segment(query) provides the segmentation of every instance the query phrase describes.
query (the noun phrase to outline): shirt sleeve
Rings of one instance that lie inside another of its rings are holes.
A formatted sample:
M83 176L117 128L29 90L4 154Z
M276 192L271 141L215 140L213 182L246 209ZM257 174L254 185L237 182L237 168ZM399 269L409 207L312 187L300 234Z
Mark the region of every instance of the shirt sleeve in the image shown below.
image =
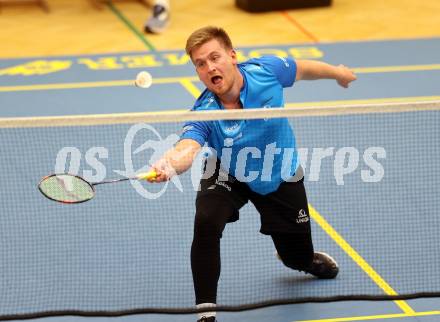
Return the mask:
M194 140L200 144L202 147L207 141L211 131L210 124L209 122L197 121L191 121L193 122L189 122L185 123L182 132L180 136L180 140L185 139L190 139Z
M258 59L259 63L265 68L271 71L277 78L280 83L283 87L288 87L292 86L295 81L296 77L297 67L295 60L289 57L285 58L276 56L264 56Z

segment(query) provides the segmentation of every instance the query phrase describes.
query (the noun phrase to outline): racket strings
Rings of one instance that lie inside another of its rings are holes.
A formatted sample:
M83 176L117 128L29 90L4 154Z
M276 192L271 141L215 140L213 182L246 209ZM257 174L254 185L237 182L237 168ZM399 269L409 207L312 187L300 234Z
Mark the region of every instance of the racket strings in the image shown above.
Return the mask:
M51 199L58 201L69 203L82 202L91 199L94 195L94 191L91 185L82 179L78 177L67 175L54 175L45 179L41 182L40 187L41 192Z

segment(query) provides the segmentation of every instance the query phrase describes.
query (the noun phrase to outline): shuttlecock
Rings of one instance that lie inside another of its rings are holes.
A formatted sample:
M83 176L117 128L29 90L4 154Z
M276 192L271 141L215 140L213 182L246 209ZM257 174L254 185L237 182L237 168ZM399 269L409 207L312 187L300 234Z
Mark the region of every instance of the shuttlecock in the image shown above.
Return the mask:
M143 72L139 72L136 77L135 84L137 87L144 88L149 88L152 84L152 78L151 74L146 71L141 71Z

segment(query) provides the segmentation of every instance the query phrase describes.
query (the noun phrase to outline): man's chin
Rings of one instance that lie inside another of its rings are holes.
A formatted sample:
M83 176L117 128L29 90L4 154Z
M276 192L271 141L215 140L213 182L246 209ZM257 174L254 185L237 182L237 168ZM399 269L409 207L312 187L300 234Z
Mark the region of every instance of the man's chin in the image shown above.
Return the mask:
M223 87L211 87L213 88L209 88L209 90L218 96L220 96L225 93L225 91Z

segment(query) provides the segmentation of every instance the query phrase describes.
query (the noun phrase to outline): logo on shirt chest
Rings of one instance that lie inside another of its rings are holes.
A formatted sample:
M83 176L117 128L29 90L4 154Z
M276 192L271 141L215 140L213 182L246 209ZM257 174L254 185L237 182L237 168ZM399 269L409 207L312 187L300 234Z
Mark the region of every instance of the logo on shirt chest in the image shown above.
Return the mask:
M240 126L238 122L236 122L224 128L224 131L229 134L233 133L237 131L239 127Z
M224 145L225 147L229 147L233 145L235 141L236 141L243 137L242 128L241 124L242 125L243 121L225 121L225 123L223 123L223 127L222 127L224 135Z

